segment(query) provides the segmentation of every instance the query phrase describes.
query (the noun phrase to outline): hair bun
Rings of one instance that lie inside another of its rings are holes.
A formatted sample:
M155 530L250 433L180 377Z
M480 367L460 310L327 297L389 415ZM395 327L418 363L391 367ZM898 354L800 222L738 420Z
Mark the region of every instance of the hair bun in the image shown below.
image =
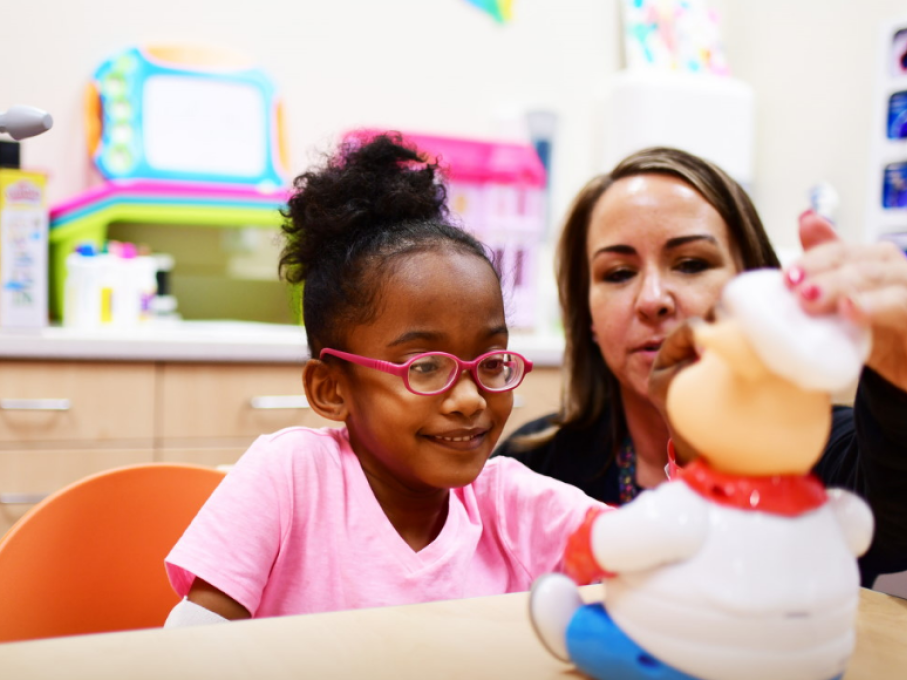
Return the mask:
M331 252L336 252L365 233L417 220L437 220L447 222L446 193L436 164L427 162L414 147L406 144L399 133L386 133L369 136L362 132L341 145L322 167L313 169L297 177L294 182L295 191L288 203L284 230L289 240L296 241L292 261L284 259L283 266L288 267L287 278L291 281L301 281L312 264Z

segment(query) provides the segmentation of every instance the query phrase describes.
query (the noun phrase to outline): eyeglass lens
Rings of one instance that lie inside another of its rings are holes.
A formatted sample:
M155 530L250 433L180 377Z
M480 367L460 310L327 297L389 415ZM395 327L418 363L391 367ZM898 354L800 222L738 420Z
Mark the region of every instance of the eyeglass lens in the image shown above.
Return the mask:
M409 365L408 380L410 386L414 391L430 393L444 390L455 378L459 371L459 366L452 358L438 354L428 354ZM492 390L501 390L518 383L523 373L524 367L522 359L516 355L502 352L486 356L475 369L481 387Z

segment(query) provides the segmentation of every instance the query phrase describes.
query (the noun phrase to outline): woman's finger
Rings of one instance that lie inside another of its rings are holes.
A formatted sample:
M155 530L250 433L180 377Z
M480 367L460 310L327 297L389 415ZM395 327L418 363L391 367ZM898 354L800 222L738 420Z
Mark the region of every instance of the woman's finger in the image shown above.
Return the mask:
M813 248L821 244L840 240L831 222L821 216L812 210L808 210L799 216L799 237L804 251L808 251Z
M820 314L835 312L842 298L855 298L861 294L893 287L907 290L907 259L897 249L889 253L887 248L876 252L873 258L854 258L849 261L844 261L836 267L806 275L793 289L798 296L802 306L807 313Z

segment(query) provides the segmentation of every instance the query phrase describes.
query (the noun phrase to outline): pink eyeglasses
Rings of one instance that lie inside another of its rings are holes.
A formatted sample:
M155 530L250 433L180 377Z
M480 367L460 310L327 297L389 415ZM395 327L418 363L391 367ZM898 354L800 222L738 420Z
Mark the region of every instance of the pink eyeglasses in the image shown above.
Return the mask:
M319 353L319 358L323 360L325 356L334 356L352 363L401 377L407 389L414 394L429 396L440 394L450 389L465 369L469 371L477 385L486 391L498 393L513 390L521 383L526 373L532 371L532 362L518 353L500 350L486 353L471 361L464 361L453 355L441 352L422 353L401 364L370 358L326 348Z

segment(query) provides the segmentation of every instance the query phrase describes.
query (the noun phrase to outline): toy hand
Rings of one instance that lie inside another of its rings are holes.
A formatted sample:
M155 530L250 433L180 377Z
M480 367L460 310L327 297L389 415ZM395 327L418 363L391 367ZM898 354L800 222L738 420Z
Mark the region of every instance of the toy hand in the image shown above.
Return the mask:
M698 455L694 448L688 443L672 428L667 415L666 403L669 386L677 374L691 364L697 361L699 357L694 338L694 328L697 323L704 323L698 319L687 319L667 336L654 360L648 383L649 398L667 424L673 441L677 462L682 465L691 461Z
M787 286L798 293L800 302L805 311L816 314L837 312L856 323L871 328L873 339L872 351L866 364L900 389L907 390L907 258L895 244L887 242L864 245L845 244L836 234L831 224L815 213L807 212L800 216L800 238L805 252L798 261L787 268L785 275Z
M606 510L590 508L582 524L568 539L565 551L565 573L578 584L584 585L600 579L610 574L602 569L597 563L592 553L591 542L591 532L594 521Z

